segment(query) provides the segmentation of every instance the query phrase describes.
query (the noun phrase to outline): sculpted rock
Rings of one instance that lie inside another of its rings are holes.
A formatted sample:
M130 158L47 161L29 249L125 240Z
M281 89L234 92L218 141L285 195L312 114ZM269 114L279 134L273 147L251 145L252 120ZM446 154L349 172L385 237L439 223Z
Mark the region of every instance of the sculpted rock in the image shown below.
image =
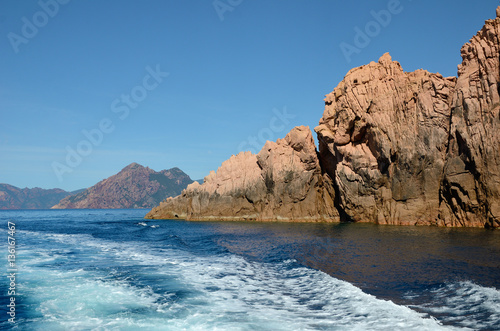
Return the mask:
M458 77L456 89L451 106L451 122L449 147L441 196L443 200L441 217L445 225L462 226L483 226L496 227L500 226L500 100L499 96L500 86L500 65L499 61L500 49L500 6L497 10L497 18L493 20L487 20L483 28L467 43L461 48L462 64L458 66Z
M212 171L204 180L202 186L196 182L190 185L177 197L167 199L149 213L145 218L178 218L190 220L248 220L271 221L280 220L303 221L338 221L339 217L333 203L334 191L331 180L327 174L322 174L311 132L308 127L301 126L293 129L286 137L275 142L268 141L257 155L247 152L243 152L222 163L217 172Z
M56 205L51 208L56 209L64 209L68 208L72 209L89 208L93 209L108 208L150 208L157 205L167 196L174 196L180 194L183 189L192 182L188 175L177 168L156 172L149 168L136 163L132 163L123 169L117 174L105 179L93 186L77 194L69 196L63 199Z
M178 197L167 200L148 214L150 218L290 220L340 220L404 225L417 224L448 226L473 226L500 227L500 6L495 20L487 20L482 30L461 48L463 62L458 67L458 78L447 77L421 70L406 72L386 53L378 61L350 70L340 84L326 97L324 114L315 130L318 134L319 150L318 156L309 130L303 127L295 128L284 139L267 143L258 155L242 153L224 162L217 172L207 176L203 185L193 183Z
M447 78L422 70L408 73L386 53L378 61L349 71L341 83L326 97L324 114L315 130L318 135L320 156L324 169L335 181L338 197L337 206L346 220L387 224L431 224L437 221L439 206L439 188L444 166L450 118L449 105L455 85L455 78Z

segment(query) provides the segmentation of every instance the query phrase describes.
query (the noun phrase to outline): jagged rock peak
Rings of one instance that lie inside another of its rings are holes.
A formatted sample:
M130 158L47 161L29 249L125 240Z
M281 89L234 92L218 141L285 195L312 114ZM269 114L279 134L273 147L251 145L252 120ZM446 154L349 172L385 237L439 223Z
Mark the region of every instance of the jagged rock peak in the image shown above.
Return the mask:
M500 19L498 6L497 11L497 18L486 21L482 29L461 48L462 62L458 67L458 76L456 89L451 106L451 122L449 144L441 195L443 201L441 217L446 224L461 226L477 226L500 227L500 99L499 95L500 87Z
M326 96L324 114L315 130L318 134L320 158L324 169L333 179L339 194L337 207L348 220L389 224L425 224L437 222L439 205L439 184L443 168L448 138L449 117L449 106L456 79L452 77L448 78L423 70L405 73L399 62L394 61L387 52L378 61L350 70L334 91Z
M196 182L188 186L180 196L165 201L148 213L147 218L181 218L191 220L227 219L260 220L273 221L277 220L304 221L339 221L338 214L333 205L334 192L330 177L321 172L312 134L308 127L303 126L292 129L285 137L274 142L268 141L257 155L247 152L242 152L224 161L217 171L211 171L202 184Z
M386 53L385 53L379 58L378 63L382 65L387 68L388 67L393 63L392 58L388 52Z

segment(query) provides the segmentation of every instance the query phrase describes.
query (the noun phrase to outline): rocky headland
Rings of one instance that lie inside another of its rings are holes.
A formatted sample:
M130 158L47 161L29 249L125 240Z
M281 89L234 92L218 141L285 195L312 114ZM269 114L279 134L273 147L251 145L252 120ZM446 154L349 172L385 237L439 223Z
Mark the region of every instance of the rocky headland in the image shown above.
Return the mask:
M271 221L287 220L314 221L339 221L339 216L333 202L335 194L333 184L328 175L322 173L312 135L308 127L295 127L286 137L275 142L268 141L257 155L244 151L222 163L220 168L206 176L202 185L197 182L191 184L177 197L168 199L148 213L148 218L178 218L190 220L248 220Z
M239 220L344 221L371 222L379 224L489 227L500 227L500 6L496 18L485 22L484 27L461 49L462 63L458 67L458 77L446 77L423 70L407 72L386 52L378 61L350 70L343 79L325 99L325 110L316 128L319 144L317 152L309 127L296 127L283 139L267 143L257 155L248 152L239 154L224 162L218 170L209 174L202 185L196 182L190 185L177 197L167 199L148 213L147 218L179 218L189 220Z

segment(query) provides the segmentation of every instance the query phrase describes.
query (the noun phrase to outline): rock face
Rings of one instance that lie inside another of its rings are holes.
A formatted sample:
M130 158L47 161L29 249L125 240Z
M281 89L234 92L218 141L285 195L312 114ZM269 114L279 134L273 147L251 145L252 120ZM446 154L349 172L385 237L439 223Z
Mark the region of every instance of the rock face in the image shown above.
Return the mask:
M443 200L441 216L445 224L457 226L485 226L496 227L500 226L500 67L499 59L500 51L500 10L499 6L496 19L486 21L484 27L467 43L461 48L462 64L458 66L458 77L456 89L451 106L451 119L450 138L441 195Z
M371 222L379 224L500 227L500 6L495 20L487 20L482 30L461 48L463 62L458 67L458 77L446 77L423 70L408 73L386 53L376 62L350 70L334 91L326 96L324 114L315 130L318 136L319 150L317 154L309 129L303 127L295 128L284 139L267 143L259 154L242 153L224 162L217 172L206 177L204 185L192 184L178 197L167 200L148 214L149 218L284 220L317 220Z
M422 70L406 73L386 54L376 63L352 69L338 86L326 98L325 112L317 129L320 155L324 169L334 180L338 195L338 208L345 219L386 224L426 224L448 226L479 226L500 227L500 70L499 55L500 17L488 20L482 30L461 48L463 62L458 68L458 78L446 78Z
M151 208L159 204L165 197L178 195L189 184L193 182L184 172L177 168L156 172L150 168L144 167L136 163L132 163L123 169L118 173L75 195L70 195L51 208L58 209L72 209L87 208L91 209L112 208Z
M455 78L447 78L421 70L408 73L386 53L378 61L349 71L341 83L326 97L324 114L315 130L318 135L320 157L325 170L335 181L339 197L337 206L346 220L384 224L425 224L437 221L439 206L439 187L445 161L450 122L449 105L455 86Z
M8 184L0 184L0 209L48 209L65 197L71 195L71 193L60 189L51 189L31 188L33 189L26 188L22 189Z
M339 221L338 213L333 204L334 192L332 182L328 175L322 173L311 132L308 127L301 126L293 129L286 137L275 142L268 141L257 155L247 152L238 154L225 161L217 171L209 174L202 185L196 182L188 186L180 196L168 199L147 214L145 218L180 218L190 220L249 220L270 221L279 220L302 221Z

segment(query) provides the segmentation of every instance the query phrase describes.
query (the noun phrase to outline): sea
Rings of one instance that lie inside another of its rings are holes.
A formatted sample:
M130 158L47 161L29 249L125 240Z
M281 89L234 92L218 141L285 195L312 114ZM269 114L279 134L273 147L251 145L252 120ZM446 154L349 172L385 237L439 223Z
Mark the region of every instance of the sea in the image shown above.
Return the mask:
M144 220L147 209L129 210L42 210L0 211L1 268L0 295L0 329L5 330L333 330L500 330L500 231L472 228L448 228L380 225L353 223L332 224L324 223L198 222L175 220Z

